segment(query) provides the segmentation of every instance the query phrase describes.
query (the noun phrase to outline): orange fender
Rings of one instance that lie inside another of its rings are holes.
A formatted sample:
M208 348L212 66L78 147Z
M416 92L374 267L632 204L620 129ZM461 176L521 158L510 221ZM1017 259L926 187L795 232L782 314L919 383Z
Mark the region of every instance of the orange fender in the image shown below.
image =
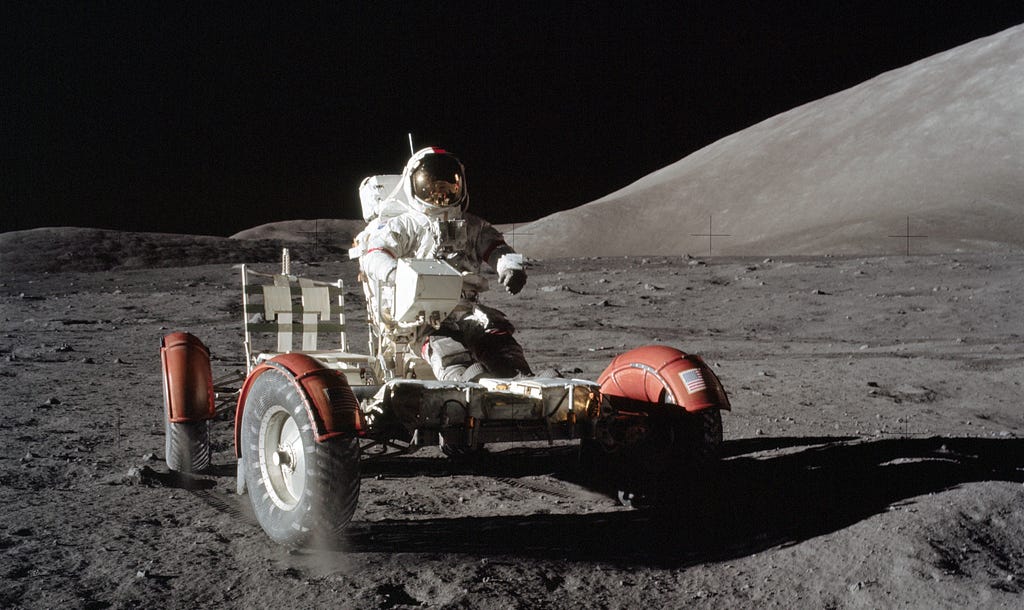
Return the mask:
M603 394L625 397L634 400L652 403L663 402L682 406L686 411L692 412L713 408L730 410L730 402L718 378L699 356L687 354L677 349L665 346L652 345L634 349L615 357L598 379Z
M295 388L304 405L317 443L342 435L365 435L366 424L358 402L345 377L341 372L324 367L319 361L307 355L298 353L280 354L258 366L248 376L241 389L236 409L235 422L235 439L236 457L240 457L241 428L247 396L254 380L268 371L275 370L283 374Z
M188 333L176 332L162 337L160 350L163 376L163 384L165 413L170 423L180 423L213 419L215 410L214 393L209 350L198 338Z

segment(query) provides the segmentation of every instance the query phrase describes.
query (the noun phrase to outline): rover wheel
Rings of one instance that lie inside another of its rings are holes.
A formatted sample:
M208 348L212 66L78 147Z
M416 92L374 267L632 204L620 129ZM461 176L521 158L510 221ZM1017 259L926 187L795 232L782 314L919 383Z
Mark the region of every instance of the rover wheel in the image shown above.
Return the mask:
M333 546L354 512L359 493L359 442L357 437L336 437L321 443L316 442L301 398L290 380L279 371L266 371L254 381L246 398L242 426L242 466L246 488L259 524L273 540L289 546Z
M719 409L707 409L670 418L658 419L627 428L620 443L608 457L614 456L615 464L607 468L608 475L614 478L618 501L624 506L636 508L675 501L689 490L696 489L695 485L705 481L717 462L722 445L722 428L721 415ZM589 462L601 455L600 445L592 441L581 446Z
M239 457L236 464L236 495L245 495L247 492L245 476L245 467L243 458Z
M692 430L692 442L690 446L690 456L695 466L702 467L711 465L719 460L723 438L723 431L721 415L721 411L717 409L707 409L690 415L690 426Z
M209 432L210 424L208 420L190 422L172 423L165 416L165 461L170 470L183 473L196 473L204 471L210 466L211 458L210 433Z
M467 438L466 431L460 428L447 430L440 433L440 451L447 457L453 460L470 460L489 454L482 443L475 446L471 446L466 443Z

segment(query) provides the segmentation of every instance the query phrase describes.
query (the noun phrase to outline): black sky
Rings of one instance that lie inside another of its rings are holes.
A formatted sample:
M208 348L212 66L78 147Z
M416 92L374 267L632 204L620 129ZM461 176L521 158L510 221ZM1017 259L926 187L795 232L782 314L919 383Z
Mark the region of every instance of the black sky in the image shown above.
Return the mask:
M253 8L226 3L8 2L0 8L3 52L0 131L3 143L1 231L56 225L227 235L261 223L296 218L359 217L356 186L363 175L398 172L408 156L407 132L413 133L417 146L440 145L458 154L467 166L472 209L495 222L525 221L596 199L727 135L785 110L855 85L879 73L1024 22L1024 2L799 1L756 2L345 2Z

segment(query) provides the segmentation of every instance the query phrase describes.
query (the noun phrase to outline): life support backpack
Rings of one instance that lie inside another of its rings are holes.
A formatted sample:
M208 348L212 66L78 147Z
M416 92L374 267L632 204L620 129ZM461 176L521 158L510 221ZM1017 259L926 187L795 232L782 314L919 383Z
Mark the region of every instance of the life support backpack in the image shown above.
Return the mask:
M358 188L363 217L368 224L366 228L355 237L352 247L349 251L350 259L355 260L365 254L369 236L374 230L382 227L390 219L408 211L411 207L407 201L405 192L401 185L402 175L396 174L386 174L370 176L363 179Z

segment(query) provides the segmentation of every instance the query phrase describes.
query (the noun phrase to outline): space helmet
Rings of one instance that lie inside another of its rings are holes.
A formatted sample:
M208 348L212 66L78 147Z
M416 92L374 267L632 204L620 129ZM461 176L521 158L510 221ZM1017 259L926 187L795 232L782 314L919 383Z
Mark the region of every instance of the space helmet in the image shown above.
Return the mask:
M464 167L457 157L440 148L430 147L416 152L406 165L406 189L410 202L423 212L464 210L469 202Z

